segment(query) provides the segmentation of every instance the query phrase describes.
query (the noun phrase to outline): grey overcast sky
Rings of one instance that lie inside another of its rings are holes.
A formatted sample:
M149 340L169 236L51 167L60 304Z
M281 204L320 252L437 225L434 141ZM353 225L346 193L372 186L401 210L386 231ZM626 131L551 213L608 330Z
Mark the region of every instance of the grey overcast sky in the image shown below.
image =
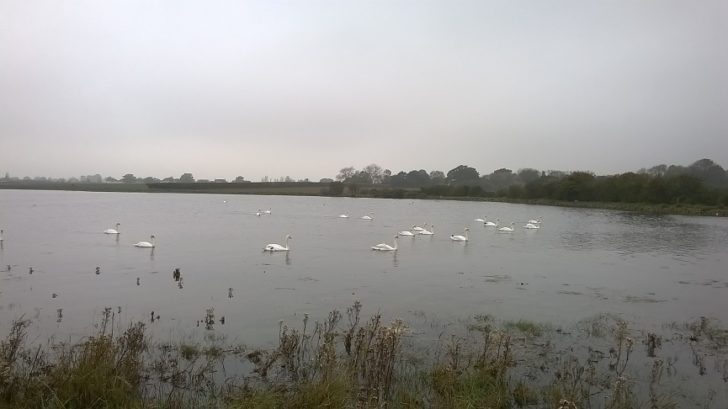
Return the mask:
M446 170L465 163L486 174L500 167L622 172L661 163L686 165L705 156L728 166L728 0L502 1L302 1L0 0L0 172L15 175L67 177L96 173L118 177L124 174L164 177L191 171L197 178L236 177L257 180L263 176L305 178L333 177L341 167L376 163L393 171L417 169Z

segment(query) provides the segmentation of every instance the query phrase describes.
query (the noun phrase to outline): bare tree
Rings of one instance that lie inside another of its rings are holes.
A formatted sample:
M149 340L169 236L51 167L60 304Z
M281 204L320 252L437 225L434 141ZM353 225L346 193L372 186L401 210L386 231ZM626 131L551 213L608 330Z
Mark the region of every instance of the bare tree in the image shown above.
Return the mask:
M336 180L340 181L344 181L353 177L356 173L356 171L354 167L346 167L341 169L336 177Z
M383 170L379 165L375 164L370 164L362 170L367 173L371 176L372 183L377 184L383 183L382 182L384 174L383 175Z

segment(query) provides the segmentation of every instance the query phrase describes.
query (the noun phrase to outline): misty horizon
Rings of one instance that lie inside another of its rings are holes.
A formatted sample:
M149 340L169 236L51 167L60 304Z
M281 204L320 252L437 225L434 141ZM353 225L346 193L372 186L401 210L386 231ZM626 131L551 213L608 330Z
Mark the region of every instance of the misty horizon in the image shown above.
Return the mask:
M191 175L195 181L207 181L211 182L218 181L234 182L238 178L243 178L245 182L316 182L320 180L329 179L335 180L339 170L337 173L319 178L298 177L294 175L265 175L259 179L253 179L241 174L230 177L201 177L192 172L183 172L176 175L144 175L131 172L127 172L121 175L105 175L97 172L70 176L28 175L13 175L8 172L0 173L0 179L20 179L29 178L33 180L45 179L50 181L61 180L92 178L101 178L103 183L109 177L120 182L125 174L130 174L137 178L139 183L146 178L153 178L163 181L168 178L177 181L183 176L187 174ZM721 164L715 162L708 158L704 158L685 164L656 164L613 174L599 174L587 169L564 170L560 169L538 169L527 167L517 169L505 168L494 169L490 172L475 168L482 177L503 169L510 170L515 174L523 170L534 170L547 174L551 173L566 174L577 172L583 172L592 173L596 176L611 176L631 172L636 173L647 172L653 168L664 166L669 167L673 166L685 168L700 161L709 161L725 169ZM439 171L445 174L454 169L401 169L397 170L381 167L381 171L389 171L392 176L400 172L404 172L424 170L430 173ZM365 171L366 166L352 168L357 171ZM368 166L380 166L377 164L369 164Z
M117 178L127 173L162 178L189 172L201 179L244 177L255 182L265 176L315 180L334 177L341 167L376 164L394 171L416 169L446 171L464 163L486 173L499 168L586 171L606 176L661 164L687 165L704 157L728 165L728 3L720 1L609 2L425 2L279 3L91 2L60 3L47 0L18 2L0 1L0 174L66 178L95 173Z

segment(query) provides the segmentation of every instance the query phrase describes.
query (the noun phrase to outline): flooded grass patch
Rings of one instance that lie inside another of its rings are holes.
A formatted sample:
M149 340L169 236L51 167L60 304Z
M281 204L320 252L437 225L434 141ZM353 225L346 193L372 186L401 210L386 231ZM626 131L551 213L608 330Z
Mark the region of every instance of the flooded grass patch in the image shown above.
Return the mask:
M562 290L558 291L559 294L568 295L583 295L583 293L578 291L573 291Z
M492 283L496 283L507 282L512 280L511 276L506 274L496 274L492 275L487 275L481 276L485 278L485 282Z
M618 316L603 314L581 321L572 330L553 329L550 325L523 320L501 322L489 314L478 314L466 321L462 331L440 336L434 344L425 342L401 320L385 322L379 314L363 318L359 302L343 311L332 311L324 320L314 321L306 314L298 324L279 323L277 347L255 349L225 344L224 339L213 335L201 343L184 342L177 345L156 343L145 333L145 325L137 322L122 330L108 308L95 333L74 343L32 344L28 340L29 321L16 321L0 345L0 407L37 408L187 408L206 407L229 408L583 408L671 408L691 406L722 408L728 401L724 386L728 379L728 331L719 322L703 317L690 323L675 323L661 327L660 333L636 330Z
M505 328L511 330L515 330L523 334L533 337L537 337L542 335L544 331L544 325L536 323L532 321L525 320L521 320L515 321L507 321L503 324Z
M655 298L650 296L633 296L629 295L624 297L624 302L631 303L657 303L664 302L667 300Z

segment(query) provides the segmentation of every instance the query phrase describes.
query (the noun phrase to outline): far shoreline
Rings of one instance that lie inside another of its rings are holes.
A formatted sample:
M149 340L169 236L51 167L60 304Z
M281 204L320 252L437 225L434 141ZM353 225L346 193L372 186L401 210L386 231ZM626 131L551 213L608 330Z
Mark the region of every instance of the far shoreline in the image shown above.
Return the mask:
M307 196L330 197L373 198L469 201L550 206L569 208L580 208L625 211L645 214L720 217L728 217L728 208L709 205L689 204L667 204L583 201L561 201L549 199L522 199L503 197L461 196L438 196L426 195L416 188L395 188L378 185L362 186L358 189L356 194L331 194L329 183L307 182L213 183L75 183L64 183L13 182L9 183L0 183L0 190L51 190L122 193L186 193L209 194Z

